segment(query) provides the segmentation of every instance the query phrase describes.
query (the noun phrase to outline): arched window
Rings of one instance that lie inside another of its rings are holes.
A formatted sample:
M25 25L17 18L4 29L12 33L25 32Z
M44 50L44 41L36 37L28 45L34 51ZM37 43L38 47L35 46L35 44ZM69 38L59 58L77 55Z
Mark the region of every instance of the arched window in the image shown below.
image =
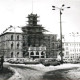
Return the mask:
M39 55L39 52L37 50L36 55Z
M17 52L17 59L19 56L19 52Z
M13 40L13 35L11 35L11 40Z
M41 51L41 55L44 55L43 51L42 53Z
M12 41L11 48L12 50L13 48L13 43Z
M13 58L13 52L11 52L11 58Z
M25 52L23 50L23 57L25 57Z
M32 53L31 51L31 55L34 55L33 51Z
M17 45L17 49L19 49L19 42Z
M17 40L19 40L19 34L17 37Z

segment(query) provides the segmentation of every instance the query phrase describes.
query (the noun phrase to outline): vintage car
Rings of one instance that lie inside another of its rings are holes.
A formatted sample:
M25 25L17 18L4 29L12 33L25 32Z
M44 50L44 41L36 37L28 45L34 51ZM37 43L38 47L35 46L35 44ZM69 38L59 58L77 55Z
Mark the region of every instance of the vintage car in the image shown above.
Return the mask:
M60 63L62 62L52 59L54 60L44 60L42 64L45 66L51 66L49 65L56 66L62 64Z

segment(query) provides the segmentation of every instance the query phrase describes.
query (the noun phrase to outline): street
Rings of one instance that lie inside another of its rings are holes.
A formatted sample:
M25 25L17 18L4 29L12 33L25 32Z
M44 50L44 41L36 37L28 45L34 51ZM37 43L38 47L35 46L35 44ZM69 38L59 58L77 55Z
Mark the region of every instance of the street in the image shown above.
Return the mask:
M18 73L22 76L22 80L43 80L41 78L43 74L43 72L36 69L35 69L28 67L16 66L12 65L11 67L15 69L17 72L18 70Z
M63 69L54 71L50 71L44 74L46 75L43 75L43 80L76 80L77 79L78 80L74 74L69 75L69 71L72 71L70 72L74 71L75 74L75 70L78 68L72 68L70 69ZM71 76L72 76L72 77L71 78ZM74 76L74 77L73 78L73 76Z
M76 66L76 63L75 66L71 65L74 67L70 67L64 68L63 66L63 70L62 68L59 68L60 66L59 67L58 65L58 69L57 66L49 67L45 67L45 69L43 66L43 70L41 66L41 69L38 69L38 65L37 67L35 66L36 67L31 66L33 67L30 67L26 66L28 67L24 66L13 65L9 65L16 70L21 76L21 78L19 79L12 79L15 80L80 80L80 68L78 66L80 65ZM67 65L64 64L65 67ZM70 66L69 64L68 66ZM53 69L54 68L56 69ZM51 70L48 70L49 69Z

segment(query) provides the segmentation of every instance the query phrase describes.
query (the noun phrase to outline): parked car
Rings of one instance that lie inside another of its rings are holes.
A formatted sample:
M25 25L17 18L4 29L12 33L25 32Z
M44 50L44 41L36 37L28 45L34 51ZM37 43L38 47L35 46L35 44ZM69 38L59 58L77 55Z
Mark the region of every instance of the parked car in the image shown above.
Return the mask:
M48 66L52 65L55 66L60 65L62 63L60 61L54 60L45 60L44 62L43 60L43 65Z
M62 62L55 60L53 60L49 62L51 64L49 65L57 66L55 65L60 65L61 63Z
M50 62L49 64L48 60L43 60L42 63L44 66L50 66Z
M14 60L12 59L10 59L6 62L13 63L14 63Z

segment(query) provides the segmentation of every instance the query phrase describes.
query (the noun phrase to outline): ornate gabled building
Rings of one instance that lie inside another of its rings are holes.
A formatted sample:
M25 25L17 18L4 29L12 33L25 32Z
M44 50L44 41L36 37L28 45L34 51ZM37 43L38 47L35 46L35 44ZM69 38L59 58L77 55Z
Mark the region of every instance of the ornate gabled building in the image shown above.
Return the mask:
M5 34L0 35L0 54L4 54L4 56L8 58L8 57L11 58L23 58L23 57L27 58L25 57L30 58L34 58L32 59L39 58L43 58L50 57L48 58L52 57L50 58L56 58L57 56L58 49L57 48L59 44L57 40L57 35L55 34L44 34L44 32L48 31L44 29L45 28L41 26L43 25L39 25L38 22L38 18L37 14L32 14L32 13L27 17L28 19L28 24L25 26L24 26L21 28L23 32L21 33L9 32L3 33Z

